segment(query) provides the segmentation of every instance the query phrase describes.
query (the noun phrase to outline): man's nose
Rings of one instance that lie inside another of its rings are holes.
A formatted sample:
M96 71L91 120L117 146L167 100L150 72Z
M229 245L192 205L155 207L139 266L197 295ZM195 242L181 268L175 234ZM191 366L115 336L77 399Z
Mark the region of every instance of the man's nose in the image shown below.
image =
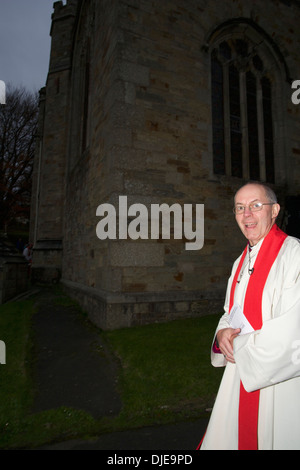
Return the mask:
M245 206L244 212L244 216L245 216L247 217L252 215L252 213L249 207Z

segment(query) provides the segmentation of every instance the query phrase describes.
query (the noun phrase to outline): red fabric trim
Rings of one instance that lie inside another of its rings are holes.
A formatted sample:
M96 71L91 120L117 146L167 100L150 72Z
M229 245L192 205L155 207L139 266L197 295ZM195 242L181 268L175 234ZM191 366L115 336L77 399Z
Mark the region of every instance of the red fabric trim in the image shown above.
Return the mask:
M196 450L200 450L202 445L202 443L204 439L206 432L206 430L201 440L196 449Z
M220 349L217 345L215 340L212 347L213 352L216 354L222 354Z
M262 297L265 284L271 268L278 254L287 235L283 232L274 224L273 227L265 238L258 254L254 267L254 271L250 278L248 285L244 303L244 313L254 330L259 330L262 325ZM240 389L239 412L239 450L256 450L258 446L257 437L258 414L259 402L259 390L250 393L246 392L241 382ZM246 248L235 274L231 290L229 310L230 311L234 302L234 294L238 276L240 271L246 254L247 248Z

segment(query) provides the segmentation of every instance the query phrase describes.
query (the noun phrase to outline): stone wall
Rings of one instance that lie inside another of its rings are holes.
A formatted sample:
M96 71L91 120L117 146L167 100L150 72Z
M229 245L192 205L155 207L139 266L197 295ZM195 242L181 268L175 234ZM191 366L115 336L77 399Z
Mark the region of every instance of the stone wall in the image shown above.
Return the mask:
M36 148L36 154L33 177L33 194L31 208L30 240L34 245L34 268L33 277L45 281L53 280L61 276L62 260L62 246L65 203L66 167L66 159L68 144L68 134L69 108L70 74L72 59L73 36L77 5L77 1L69 1L65 7L61 1L54 2L54 11L52 17L51 33L52 43L46 87L40 91L40 112Z
M300 164L299 108L291 103L291 83L287 81L286 68L292 80L300 77L298 54L299 40L297 21L299 9L295 2L268 0L264 2L242 0L232 1L176 0L160 2L131 0L69 2L63 7L57 2L52 29L52 51L47 85L41 171L41 190L36 239L36 247L42 239L62 240L62 282L83 304L100 327L109 328L197 314L218 312L224 298L227 281L233 260L238 256L245 243L236 225L232 212L233 195L243 181L237 178L213 175L211 123L210 60L207 41L217 26L232 19L245 18L263 30L281 52L278 62L280 78L280 98L273 104L282 119L278 123L278 168L275 188L284 204L285 196L299 193ZM185 250L185 239L131 240L99 240L96 235L97 218L96 209L100 204L109 203L117 208L120 194L128 197L128 204L141 203L149 209L152 204L204 204L204 247L197 251Z
M26 263L19 256L19 259L14 261L6 261L0 260L0 304L4 303L20 294L25 292L28 288L29 282L28 267Z
M0 305L8 301L26 291L29 286L29 267L23 256L19 253L13 245L7 238L7 237L0 234Z

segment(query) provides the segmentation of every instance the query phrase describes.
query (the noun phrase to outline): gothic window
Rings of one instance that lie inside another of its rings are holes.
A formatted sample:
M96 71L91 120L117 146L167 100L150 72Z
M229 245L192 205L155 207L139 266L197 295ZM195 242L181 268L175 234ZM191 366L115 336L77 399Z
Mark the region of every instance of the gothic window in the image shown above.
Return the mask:
M223 68L215 53L213 53L211 66L212 66L212 106L213 135L213 144L214 166L214 172L217 174L225 174L225 153L224 130L224 111L223 106L224 102L223 89Z
M90 46L90 42L87 38L82 44L78 41L77 49L75 51L73 60L72 83L72 100L71 125L70 147L69 160L69 169L72 170L73 168L87 150L88 152L90 137L90 118L91 96L91 69Z
M82 122L82 152L86 149L88 145L88 137L89 112L90 90L90 44L88 40L87 42L83 67L83 99Z
M245 38L241 39L233 37L222 41L212 49L211 56L212 125L213 169L215 175L227 175L241 178L266 181L273 184L275 177L274 158L274 149L272 97L272 85L267 68L255 45Z

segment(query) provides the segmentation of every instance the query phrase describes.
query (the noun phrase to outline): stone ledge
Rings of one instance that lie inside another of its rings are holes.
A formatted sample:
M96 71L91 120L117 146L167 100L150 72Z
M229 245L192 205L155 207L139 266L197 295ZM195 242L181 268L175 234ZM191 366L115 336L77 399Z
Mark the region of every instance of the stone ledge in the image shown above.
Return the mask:
M38 240L34 245L33 249L34 251L49 250L61 250L63 249L62 244L62 240L48 239L44 239L46 240Z
M224 299L210 298L205 297L199 292L173 292L151 293L117 293L115 294L102 291L68 280L62 278L61 282L67 292L70 296L78 301L81 306L87 313L90 319L95 325L104 330L109 330L148 324L164 322L177 319L204 316L210 314L222 314Z

